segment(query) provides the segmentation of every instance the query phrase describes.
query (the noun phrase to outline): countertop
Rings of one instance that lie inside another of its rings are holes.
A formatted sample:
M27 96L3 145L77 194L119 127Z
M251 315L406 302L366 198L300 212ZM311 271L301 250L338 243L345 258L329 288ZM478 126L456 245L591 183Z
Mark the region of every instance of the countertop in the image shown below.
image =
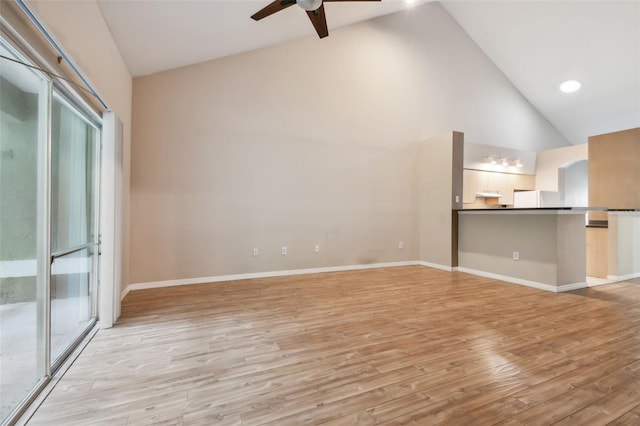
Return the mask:
M584 213L588 211L607 211L607 208L591 207L543 207L541 208L489 208L467 209L454 209L460 213L468 213L481 212L486 213L490 212L501 213L518 213L543 214L548 213L552 214L558 212L577 213Z

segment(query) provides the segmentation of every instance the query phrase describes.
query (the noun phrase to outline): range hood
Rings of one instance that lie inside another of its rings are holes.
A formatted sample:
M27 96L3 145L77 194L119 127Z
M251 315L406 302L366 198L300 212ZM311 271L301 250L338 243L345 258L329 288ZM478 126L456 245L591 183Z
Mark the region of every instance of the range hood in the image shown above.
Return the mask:
M481 192L476 192L476 197L483 198L499 198L503 195L497 192L483 191Z

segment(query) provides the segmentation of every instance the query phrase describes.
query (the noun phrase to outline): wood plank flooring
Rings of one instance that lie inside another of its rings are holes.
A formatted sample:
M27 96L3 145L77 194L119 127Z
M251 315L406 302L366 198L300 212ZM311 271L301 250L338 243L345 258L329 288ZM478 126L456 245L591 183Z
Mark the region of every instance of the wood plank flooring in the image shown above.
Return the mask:
M123 301L122 318L114 328L99 331L28 424L35 425L306 425L405 425L410 424L499 425L640 425L640 279L560 295L461 273L452 273L416 266L175 287L131 292Z

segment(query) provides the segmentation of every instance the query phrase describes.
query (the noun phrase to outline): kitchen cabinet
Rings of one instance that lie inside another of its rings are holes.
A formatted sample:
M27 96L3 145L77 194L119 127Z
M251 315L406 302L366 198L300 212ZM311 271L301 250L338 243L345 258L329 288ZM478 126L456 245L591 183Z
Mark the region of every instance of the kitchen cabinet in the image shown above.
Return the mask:
M502 194L501 189L503 189L503 182L507 176L501 173L487 172L482 172L487 175L487 186L485 189L491 192L498 192Z
M608 272L608 259L609 255L608 250L608 229L604 227L587 227L586 232L586 243L587 261L586 265L587 271L587 276L597 278L606 279Z
M464 169L463 172L463 204L471 204L475 202L475 194L477 190L478 184L478 177L476 171L472 170Z
M486 204L513 205L514 190L533 190L535 187L535 176L531 175L523 175L465 169L463 171L463 204L474 204L474 207L481 207ZM493 200L489 203L483 198L475 196L480 192L500 193L502 197Z
M535 189L535 175L513 175L515 178L514 190L531 190Z

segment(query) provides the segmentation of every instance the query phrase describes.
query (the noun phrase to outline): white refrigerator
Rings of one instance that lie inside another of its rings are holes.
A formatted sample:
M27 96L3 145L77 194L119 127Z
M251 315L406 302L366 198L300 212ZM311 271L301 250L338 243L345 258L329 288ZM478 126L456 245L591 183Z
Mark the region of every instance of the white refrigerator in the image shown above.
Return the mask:
M514 201L513 208L533 208L556 207L564 207L563 203L558 192L534 190L532 191L516 191L514 194Z

